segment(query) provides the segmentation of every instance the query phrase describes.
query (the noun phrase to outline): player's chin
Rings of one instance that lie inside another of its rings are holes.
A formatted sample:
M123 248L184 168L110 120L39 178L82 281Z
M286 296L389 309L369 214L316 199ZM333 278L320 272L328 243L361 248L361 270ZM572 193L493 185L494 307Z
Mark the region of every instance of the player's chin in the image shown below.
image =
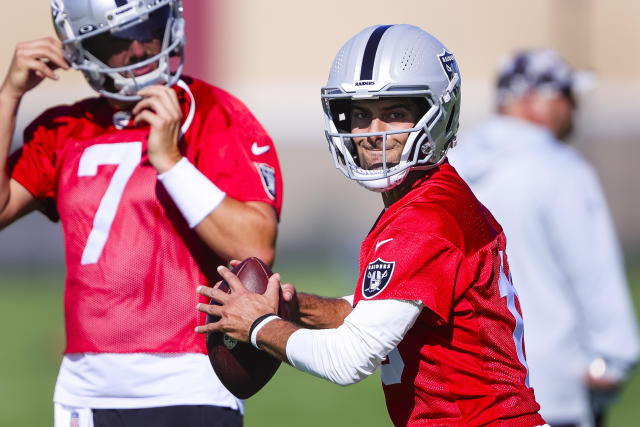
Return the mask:
M148 64L139 67L135 67L136 63L129 63L122 66L135 66L129 71L125 71L118 73L122 76L126 78L130 78L132 77L137 78L145 75L157 69L159 65L157 60Z
M376 162L368 163L367 164L362 166L363 169L368 170L381 170L386 166L387 169L391 168L399 164L397 163L399 162L387 162L386 165L380 161Z

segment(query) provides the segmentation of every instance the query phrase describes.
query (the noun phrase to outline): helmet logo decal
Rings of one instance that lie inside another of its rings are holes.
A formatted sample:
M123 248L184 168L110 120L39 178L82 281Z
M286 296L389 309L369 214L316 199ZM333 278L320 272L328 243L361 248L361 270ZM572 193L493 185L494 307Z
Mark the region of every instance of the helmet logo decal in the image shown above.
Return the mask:
M370 36L367 42L363 56L360 76L360 80L372 80L375 58L380 41L383 35L392 25L386 25L384 26L380 26L375 29Z
M365 298L369 299L377 295L383 291L388 284L392 276L395 264L395 262L387 262L379 258L376 261L369 263L364 273L364 277L362 287L362 293Z
M459 70L454 55L450 52L445 49L438 57L443 69L447 76L450 82L456 74L459 74Z

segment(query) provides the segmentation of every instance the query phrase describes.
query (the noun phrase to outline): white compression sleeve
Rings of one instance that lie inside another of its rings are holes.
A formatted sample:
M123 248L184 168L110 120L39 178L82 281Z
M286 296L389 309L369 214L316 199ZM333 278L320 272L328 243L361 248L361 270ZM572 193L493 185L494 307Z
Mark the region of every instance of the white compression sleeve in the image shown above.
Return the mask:
M300 370L341 385L353 384L372 374L386 357L388 353L394 349L414 323L423 307L420 301L391 300L375 300L371 301L361 301L345 319L344 324L335 329L313 330L300 328L289 337L286 348L287 357L292 366Z
M352 293L351 295L347 295L342 297L341 298L348 302L351 306L353 306L354 296Z

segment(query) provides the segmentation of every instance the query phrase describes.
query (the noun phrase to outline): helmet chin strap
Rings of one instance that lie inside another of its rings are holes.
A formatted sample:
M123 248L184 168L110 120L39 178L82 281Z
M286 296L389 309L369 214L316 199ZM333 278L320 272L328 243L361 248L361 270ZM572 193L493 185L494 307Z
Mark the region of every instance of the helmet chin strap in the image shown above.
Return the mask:
M373 180L358 180L357 182L362 186L367 189L371 191L378 192L385 192L390 190L394 188L403 182L411 168L407 168L399 172L384 178L377 179Z

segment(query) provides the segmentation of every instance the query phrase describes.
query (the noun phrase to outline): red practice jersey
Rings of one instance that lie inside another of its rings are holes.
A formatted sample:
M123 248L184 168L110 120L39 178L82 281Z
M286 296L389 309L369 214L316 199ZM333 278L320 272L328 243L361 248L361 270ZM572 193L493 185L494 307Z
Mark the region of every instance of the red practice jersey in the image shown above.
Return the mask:
M382 214L363 243L360 254L360 275L354 302L377 299L421 300L424 307L416 322L380 368L387 405L392 421L397 425L477 426L481 425L512 426L532 426L544 424L532 390L528 385L528 372L524 354L522 318L516 293L510 281L505 248L506 241L500 226L476 198L450 165L446 163L432 171L407 194Z
M49 217L60 217L63 229L67 272L65 294L65 313L67 344L65 352L127 353L136 352L161 353L206 352L204 336L194 333L194 326L205 323L204 314L194 310L197 303L196 287L218 281L216 266L227 263L205 245L188 225L162 185L157 180L157 172L148 161L147 146L148 126L136 127L124 117L114 124L119 116L104 98L90 98L69 106L56 107L47 111L26 129L24 148L12 157L12 177L40 201ZM197 168L230 197L242 201L258 201L272 205L279 216L282 199L282 179L274 145L260 124L242 103L222 90L195 79L185 78L175 86L183 112L182 136L179 142L180 150Z

